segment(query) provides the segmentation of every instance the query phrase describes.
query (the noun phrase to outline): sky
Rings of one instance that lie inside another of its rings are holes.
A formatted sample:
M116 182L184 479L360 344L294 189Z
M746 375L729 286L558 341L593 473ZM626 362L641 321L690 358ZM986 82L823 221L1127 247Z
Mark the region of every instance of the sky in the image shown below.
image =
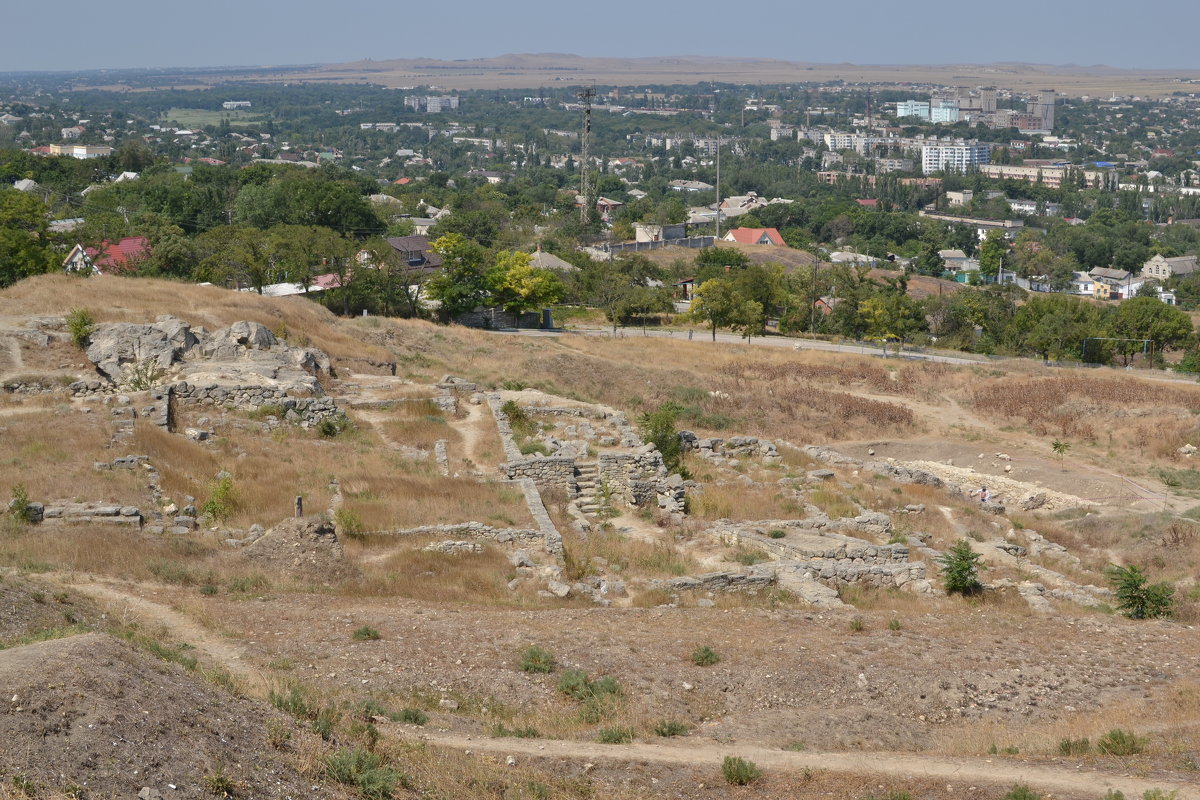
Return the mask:
M589 3L555 0L294 0L284 3L261 0L209 0L198 4L173 0L56 0L48 5L23 1L0 13L0 71L277 65L418 57L452 59L488 57L508 53L560 53L613 57L692 55L774 58L824 63L893 64L989 63L1005 61L1152 68L1200 68L1200 55L1193 41L1200 21L1200 1L1164 0L1142 4L1101 0L1011 0L996 4L973 0L859 0L853 3L805 0L758 0L750 4L721 0L611 0Z

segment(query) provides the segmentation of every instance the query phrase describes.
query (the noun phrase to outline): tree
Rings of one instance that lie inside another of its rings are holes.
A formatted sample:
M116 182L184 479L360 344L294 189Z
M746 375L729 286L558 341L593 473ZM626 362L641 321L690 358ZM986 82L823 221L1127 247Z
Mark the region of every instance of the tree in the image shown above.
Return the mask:
M487 304L491 294L486 263L488 250L458 233L450 233L433 241L429 247L444 258L442 269L426 281L426 295L440 304L440 314L443 319L448 319Z
M1143 619L1170 616L1173 611L1173 597L1176 588L1169 583L1164 582L1148 585L1148 578L1139 566L1133 565L1123 567L1111 565L1104 571L1116 593L1119 609L1127 616L1134 619Z
M763 311L762 305L740 292L731 280L714 278L706 281L696 289L689 314L693 319L710 325L714 342L718 327L728 327L738 330L751 331L756 324L761 326Z
M662 456L664 464L669 472L679 472L681 468L682 447L675 425L681 409L676 404L666 403L652 412L642 414L638 421L640 435L645 442L654 444Z
M862 319L867 337L882 344L884 357L887 353L887 341L895 339L903 343L920 325L922 321L919 304L903 293L883 293L867 298L859 303L859 314Z
M994 281L998 276L1002 265L1003 257L1008 250L1007 243L1003 232L998 230L992 230L987 235L979 250L980 273L985 277Z
M50 248L47 238L46 207L39 199L29 194L12 189L0 190L0 287L8 286L26 277L51 271L57 266L59 258Z
M1071 448L1071 443L1056 439L1055 439L1051 445L1053 452L1060 457L1060 469L1065 472L1065 457Z
M960 539L944 554L937 558L941 571L944 587L947 592L968 595L978 593L983 588L978 579L980 555L974 552L966 539Z
M489 281L494 301L510 313L518 314L557 302L562 298L564 289L560 278L552 271L532 266L532 254L518 251L499 252L495 265L489 274Z
M1167 305L1156 298L1146 297L1136 297L1124 301L1118 306L1113 323L1113 336L1132 339L1146 339L1151 341L1157 352L1182 345L1188 341L1193 333L1193 325L1187 313L1175 307ZM1127 342L1124 349L1127 361L1132 349Z

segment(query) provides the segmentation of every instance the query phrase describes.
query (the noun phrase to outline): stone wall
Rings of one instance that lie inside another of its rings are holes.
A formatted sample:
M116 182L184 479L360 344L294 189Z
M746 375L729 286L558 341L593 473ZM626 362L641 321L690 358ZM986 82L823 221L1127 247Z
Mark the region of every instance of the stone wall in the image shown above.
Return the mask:
M453 318L455 323L468 327L487 329L522 328L540 328L542 320L541 314L537 312L529 312L517 315L499 308L493 309L478 309L474 311L463 313Z
M413 528L369 532L369 536L393 536L397 537L420 536L454 536L475 539L486 539L502 544L516 544L521 545L540 542L545 538L540 530L509 528L496 528L477 522L422 526Z
M661 454L653 444L642 445L635 453L601 454L598 458L598 477L611 499L617 499L638 507L656 507L673 514L682 512L685 498L685 483L680 476L668 474Z
M326 419L334 419L344 416L334 399L329 397L293 397L281 389L248 385L238 385L224 386L216 384L198 385L180 381L169 388L176 402L194 405L217 406L225 408L252 411L260 409L264 406L280 406L284 420L307 427L315 425Z

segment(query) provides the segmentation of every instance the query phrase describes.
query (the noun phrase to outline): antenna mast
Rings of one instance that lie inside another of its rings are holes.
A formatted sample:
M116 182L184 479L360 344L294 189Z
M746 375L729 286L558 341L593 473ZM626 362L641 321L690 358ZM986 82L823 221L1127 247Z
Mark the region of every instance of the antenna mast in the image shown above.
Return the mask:
M596 95L594 87L587 87L577 92L577 97L583 102L584 122L581 140L581 167L580 190L583 200L581 207L581 220L584 225L588 225L590 214L590 145L592 100Z

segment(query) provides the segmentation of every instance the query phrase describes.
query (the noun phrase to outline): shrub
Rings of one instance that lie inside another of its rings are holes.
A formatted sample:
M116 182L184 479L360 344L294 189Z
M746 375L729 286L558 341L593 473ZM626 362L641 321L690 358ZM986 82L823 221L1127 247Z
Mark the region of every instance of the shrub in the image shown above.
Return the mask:
M344 416L338 416L334 417L327 417L321 420L317 425L317 431L321 436L329 438L335 437L344 431L349 427L349 420Z
M353 632L352 637L352 641L378 641L381 637L379 631L373 628L364 625Z
M509 729L501 723L497 723L490 730L491 735L496 738L540 738L540 732L535 728L531 726Z
M1005 795L1003 800L1041 800L1041 795L1035 792L1025 785L1021 784L1017 784Z
M209 516L214 520L220 522L230 518L240 507L240 498L232 476L227 472L222 472L218 477L209 487L209 496L202 507L203 513Z
M627 744L632 742L634 733L632 728L620 727L614 728L603 728L598 733L598 742L605 744Z
M227 798L234 798L237 787L236 783L233 778L225 774L223 766L218 766L217 770L213 773L204 777L204 782L205 786L209 792L220 797Z
M529 673L552 673L556 665L553 654L539 646L530 646L524 652L518 665L521 671Z
M740 786L749 784L760 778L762 773L756 765L752 762L736 756L725 756L722 765L722 774L727 784Z
M316 707L312 703L306 691L301 686L291 686L285 691L277 692L273 689L269 691L268 699L271 704L280 710L294 717L302 719L314 719L317 713Z
M562 693L577 700L585 700L590 694L590 682L586 672L576 669L568 669L561 675L557 685L558 690Z
M663 462L669 472L675 473L681 470L682 448L676 425L681 408L676 403L666 403L652 412L641 415L638 420L639 432L645 442L654 444L662 456Z
M1102 753L1117 756L1128 756L1142 753L1147 743L1147 739L1121 729L1114 729L1101 736L1097 743L1097 749Z
M8 505L8 512L16 519L22 522L30 522L30 498L28 493L23 484L19 483L14 485L11 491L12 497Z
M406 707L392 717L393 721L401 722L421 726L425 725L429 719L428 715L419 709Z
M71 340L78 348L83 349L87 347L91 336L95 328L95 319L87 309L81 308L75 308L70 311L66 318L66 324Z
M780 539L786 537L786 532L781 529L773 529L768 532L768 536L773 539Z
M165 375L165 371L159 367L154 359L146 359L133 365L126 373L126 387L131 391L146 391L157 385Z
M284 748L291 737L291 733L287 725L278 719L269 719L266 725L267 739L268 743L273 749L280 750Z
M720 656L708 646L704 645L694 650L691 656L692 662L698 666L710 666L714 665L720 661Z
M982 589L978 576L980 555L974 552L966 539L959 539L948 552L938 557L945 590L949 593L974 594Z
M402 773L390 766L385 765L382 757L362 748L342 748L326 756L324 762L326 776L335 781L356 787L362 796L370 800L389 800L398 786L404 786L407 780Z
M769 560L768 554L762 550L756 548L752 549L748 548L738 547L734 552L732 557L734 561L746 566L751 566Z
M350 536L354 536L363 533L364 529L364 524L361 517L355 512L344 507L340 507L334 512L333 519L336 529L341 535Z
M1066 756L1082 755L1088 753L1090 749L1090 742L1088 738L1072 739L1067 737L1060 740L1058 747L1060 754Z
M854 616L849 623L849 627L852 632L862 632L865 628L865 624L863 618L860 616Z
M893 618L889 620L887 627L891 631L897 631L901 630L902 626L901 622L897 618Z
M340 717L339 713L334 707L327 706L318 710L312 723L313 730L319 734L324 741L331 741L333 738L333 734Z
M672 737L684 735L688 732L689 728L686 724L677 721L669 720L663 720L656 724L654 728L655 735L662 737Z
M1170 616L1173 610L1173 597L1176 587L1166 582L1148 585L1148 578L1139 566L1133 565L1122 567L1112 565L1105 570L1105 574L1114 587L1119 609L1127 616L1134 619L1143 619Z
M217 595L218 589L215 585L211 584L205 584L199 587L199 592L204 595L209 596Z

